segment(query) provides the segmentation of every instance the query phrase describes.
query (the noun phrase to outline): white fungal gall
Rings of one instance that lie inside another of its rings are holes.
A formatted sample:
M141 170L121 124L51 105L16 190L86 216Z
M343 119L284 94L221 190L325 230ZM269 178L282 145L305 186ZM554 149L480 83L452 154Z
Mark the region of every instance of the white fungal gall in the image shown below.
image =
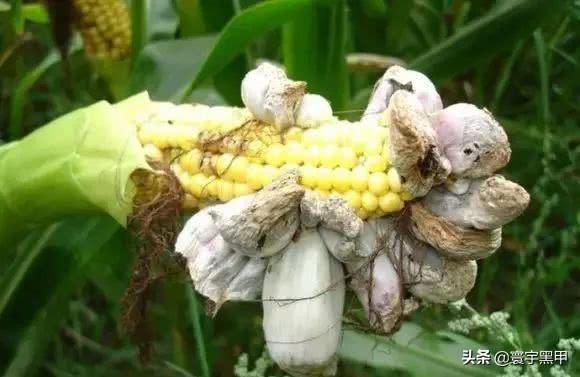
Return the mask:
M180 233L177 238L175 248L175 252L182 255L187 259L194 257L199 247L205 244L218 235L218 230L214 223L214 222L207 209L205 209L200 211L189 219Z
M289 242L298 226L298 208L304 193L304 188L298 185L298 178L294 171L285 173L263 189L254 194L241 197L224 204L212 207L209 212L213 218L220 233L229 244L236 250L249 256L258 257L269 256L279 251Z
M306 84L301 81L294 81L287 78L283 70L269 63L263 63L255 69L247 73L242 81L241 88L241 94L243 103L256 119L275 125L281 129L285 129L295 124L295 111L302 100L305 93Z
M529 204L530 196L523 187L500 176L496 175L485 179L479 179L472 181L467 190L458 194L450 191L443 187L434 188L423 200L425 204L434 214L450 221L457 225L465 227L472 227L478 229L496 229L506 224L522 214Z
M263 295L263 327L268 351L274 361L283 369L295 376L330 376L335 374L337 360L336 353L340 340L345 289L343 272L341 264L329 254L315 229L303 229L296 241L291 243L283 252L271 257L264 282Z
M256 299L260 296L264 274L267 262L260 258L249 258L233 250L219 233L209 213L209 209L204 209L189 219L177 240L175 250L184 257L195 289L214 303L214 314L225 301L232 300L243 301Z
M389 120L389 151L392 164L400 175L402 184L401 188L416 197L423 196L430 190L432 186L443 182L449 173L450 169L449 161L443 156L438 146L437 136L431 125L430 119L417 98L407 91L398 91L392 96L387 113Z
M427 76L419 72L405 69L399 66L393 66L386 71L376 84L367 107L363 116L363 120L371 120L378 121L383 111L387 109L391 98L394 93L399 90L404 90L413 94L418 99L426 113L429 114L442 109L442 101L434 85Z
M356 244L354 240L338 232L322 227L318 229L319 234L325 245L330 252L335 258L344 263L349 262L356 261L360 259L356 252Z
M333 112L329 102L322 96L314 94L305 94L295 113L296 126L303 128L310 128L318 126L323 123L333 120Z
M431 272L434 279L431 280L425 279L420 283L416 284L411 284L409 289L414 296L435 303L450 303L465 298L474 286L477 274L477 263L471 260L465 261L459 261L442 257L442 269L432 271L426 270L422 272L425 276Z
M370 220L365 223L361 235L356 239L357 254L366 256L354 261L345 263L348 271L352 276L349 286L356 294L365 311L371 327L379 333L390 333L397 327L403 311L402 293L401 289L402 285L399 275L386 253L386 244L387 234L396 231L389 223L382 220Z
M476 229L472 227L466 227L455 223L434 213L422 202L411 203L409 208L411 221L410 232L418 239L425 242L434 247L443 255L453 259L464 260L471 260L484 258L489 256L497 250L501 244L501 227L489 229Z
M487 110L478 108L472 104L459 103L432 114L432 121L442 153L446 156L450 163L452 174L460 177L473 178L488 176L505 166L509 160L511 152L507 136L504 130Z
M431 246L414 238L407 232L393 231L386 238L387 251L389 258L399 273L405 287L416 297L433 303L446 303L456 301L465 297L474 286L477 273L477 262L470 260L455 260L442 256ZM396 224L396 219L388 220L393 228Z

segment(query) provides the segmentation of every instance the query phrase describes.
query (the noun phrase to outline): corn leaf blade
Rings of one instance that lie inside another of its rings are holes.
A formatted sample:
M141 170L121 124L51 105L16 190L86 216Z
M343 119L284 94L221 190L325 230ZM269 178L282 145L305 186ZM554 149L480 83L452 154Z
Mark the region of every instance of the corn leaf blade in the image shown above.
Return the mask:
M183 93L174 98L184 100L189 97L193 90L206 80L219 72L246 48L249 42L267 31L276 28L298 16L302 10L311 4L312 0L280 0L261 3L246 9L237 15L226 25L199 71L192 79Z
M345 330L339 354L342 359L379 368L403 370L414 376L449 377L477 376L482 377L498 375L496 369L480 365L462 365L462 349L485 349L486 347L467 338L448 332L442 332L432 333L411 322L406 322L399 331L389 338L364 334L349 330Z
M5 311L0 317L0 329L4 340L0 345L0 368L5 376L28 376L33 374L38 367L50 342L58 331L61 322L68 311L68 302L71 296L85 282L87 268L94 257L120 229L120 225L108 217L94 217L90 218L76 218L61 222L42 245L41 251L34 261L28 265L23 278ZM26 253L36 253L35 247L22 251Z
M428 51L411 62L410 66L439 81L447 79L485 62L499 52L514 45L520 40L530 36L535 29L547 18L559 10L567 3L563 0L557 0L547 3L541 0L517 0L508 2L477 20L466 25L455 34L436 45Z

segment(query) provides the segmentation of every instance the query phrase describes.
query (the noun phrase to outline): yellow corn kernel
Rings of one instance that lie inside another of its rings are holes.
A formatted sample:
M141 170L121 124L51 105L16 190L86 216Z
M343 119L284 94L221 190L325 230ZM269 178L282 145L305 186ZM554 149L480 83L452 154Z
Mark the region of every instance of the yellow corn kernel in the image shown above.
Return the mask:
M350 145L354 151L358 155L362 155L365 150L367 141L365 137L362 133L355 133L350 136L352 137L351 138Z
M332 178L333 170L327 167L321 167L317 169L317 188L318 188L325 191L329 191L332 187Z
M230 169L233 162L236 157L233 154L229 153L223 153L219 155L217 155L217 159L215 163L215 167L217 175L220 176L224 176L229 169Z
M378 208L379 204L377 197L369 191L365 191L362 195L361 200L362 208L371 213L375 211Z
M204 187L202 193L202 198L206 197L207 198L218 198L218 186L219 178L213 175L208 177L208 181Z
M176 127L176 132L178 139L177 144L181 149L186 150L192 149L196 144L198 140L198 135L199 131L194 127Z
M263 166L255 163L250 163L248 167L247 174L247 182L250 187L254 190L260 190L263 186L263 181L262 177L263 173Z
M365 148L363 154L368 157L371 156L379 156L382 150L382 144L380 141L376 140L370 140L366 143Z
M201 164L202 164L203 156L202 152L196 149L190 151L184 155L180 158L180 162L183 169L187 171L188 173L193 174L200 172Z
M287 133L285 134L286 140L291 141L301 142L302 141L303 131L301 128L295 127L291 127L293 128L288 129Z
M286 162L292 164L301 164L305 159L305 154L304 147L299 143L295 141L290 141L285 146L285 152Z
M340 167L333 169L332 175L331 180L332 178L332 187L339 192L344 192L350 189L351 183L351 171L345 168Z
M234 192L234 196L237 197L248 195L254 193L254 191L248 184L242 183L234 183L233 192Z
M388 192L388 193L384 195L379 198L379 205L382 210L386 213L390 213L399 211L403 208L404 204L400 197L396 193L392 192Z
M387 142L385 145L383 148L381 152L381 156L387 161L387 164L390 164L391 162L390 150Z
M203 174L195 174L189 179L186 186L186 190L193 195L198 198L203 198L203 191L208 182L207 177Z
M269 146L264 156L266 163L275 167L279 167L284 164L285 160L285 154L284 145L276 143Z
M315 188L317 184L317 168L316 168L312 166L304 166L300 168L300 183L304 186L311 188Z
M338 166L348 169L351 169L355 167L358 163L358 158L356 154L352 148L348 147L343 147L339 149Z
M131 51L131 21L125 0L73 0L70 5L73 9L74 15L74 24L80 33L82 37L86 53L91 56L98 58L119 59L127 57Z
M353 190L349 190L342 195L346 201L350 204L353 209L357 210L361 207L362 203L361 194L358 192Z
M332 168L338 166L340 157L339 153L339 149L334 145L326 145L321 148L321 155L320 159L321 165L327 167Z
M384 194L388 191L389 187L387 174L380 172L375 172L370 175L368 182L368 188L370 192L378 196Z
M399 175L396 169L394 168L390 168L387 174L389 187L391 192L399 193L401 190L401 180Z
M369 174L365 169L361 167L358 167L353 170L352 174L352 178L351 185L354 190L361 192L365 191L367 188L370 175Z
M229 168L226 173L227 178L238 182L245 183L247 179L247 172L250 164L246 157L242 156L236 156L231 163Z
M304 131L302 138L303 143L308 146L316 145L318 143L319 135L318 137L319 130L315 128L311 128Z
M321 152L320 147L315 145L312 145L307 147L305 151L304 160L305 161L307 165L313 166L317 166L320 164L321 156Z
M226 202L234 198L234 186L232 182L222 179L218 179L216 185L217 183L217 196L221 202Z
M318 143L324 145L337 145L338 143L339 135L334 126L330 125L324 125L319 128Z
M387 160L383 157L379 155L372 155L374 156L370 156L366 157L365 166L369 172L382 172L386 171L387 167L388 167Z

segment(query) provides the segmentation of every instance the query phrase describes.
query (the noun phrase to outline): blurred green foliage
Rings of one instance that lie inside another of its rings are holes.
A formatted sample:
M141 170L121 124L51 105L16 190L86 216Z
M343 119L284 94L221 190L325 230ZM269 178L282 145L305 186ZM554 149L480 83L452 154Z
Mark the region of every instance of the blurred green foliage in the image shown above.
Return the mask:
M558 339L580 334L580 205L580 2L560 0L360 0L131 0L134 56L122 62L88 60L79 40L74 39L69 55L70 75L66 75L50 36L47 13L41 3L15 0L0 2L0 143L16 139L58 116L101 99L116 101L142 90L148 90L155 99L240 105L239 87L242 76L262 58L284 63L291 77L308 81L310 91L325 95L342 117L358 118L380 70L362 71L347 63L346 55L356 52L373 53L399 59L435 79L445 103L470 102L490 108L506 128L512 142L513 158L504 175L523 184L532 193L532 205L522 217L505 228L503 245L496 255L481 262L477 284L467 300L481 312L507 310L526 350L555 349ZM149 311L155 329L155 360L147 366L140 365L134 348L120 325L120 303L134 261L134 250L125 231L107 219L100 218L68 219L31 234L20 244L0 253L0 372L7 376L232 376L238 356L247 352L254 361L263 351L259 304L227 304L215 318L206 317L185 276L166 276L152 290ZM494 375L494 370L462 367L461 349L479 346L497 350L507 348L482 332L470 339L444 331L454 313L441 305L421 309L401 331L389 340L349 330L344 334L340 372L342 376L441 375ZM571 376L580 371L578 355L567 367Z

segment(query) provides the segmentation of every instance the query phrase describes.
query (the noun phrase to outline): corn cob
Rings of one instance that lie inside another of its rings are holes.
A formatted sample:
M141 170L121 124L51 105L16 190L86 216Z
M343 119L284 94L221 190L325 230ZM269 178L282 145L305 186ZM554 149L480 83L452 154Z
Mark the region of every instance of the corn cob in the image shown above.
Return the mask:
M86 53L91 56L102 58L120 59L129 55L131 48L131 27L129 14L124 0L73 0L72 2L75 18L75 25L82 37Z
M332 118L308 129L294 127L280 133L274 126L256 120L247 109L230 107L210 107L203 105L175 105L159 102L149 116L138 122L138 136L149 158L168 161L187 193L185 207L190 208L201 208L211 202L226 202L234 198L255 192L271 182L287 169L297 169L302 185L324 196L335 195L345 198L361 218L375 217L401 210L405 201L413 198L401 189L401 179L396 169L390 165L388 147L388 127L339 120Z

